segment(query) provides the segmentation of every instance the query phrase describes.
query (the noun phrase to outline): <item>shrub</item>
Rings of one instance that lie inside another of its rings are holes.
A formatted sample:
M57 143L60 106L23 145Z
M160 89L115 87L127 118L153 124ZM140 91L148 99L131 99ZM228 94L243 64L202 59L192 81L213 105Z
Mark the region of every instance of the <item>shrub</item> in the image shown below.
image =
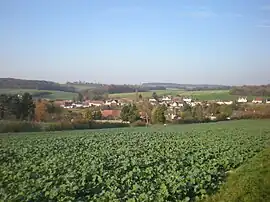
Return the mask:
M146 126L146 123L145 122L141 120L138 120L130 124L132 127L139 127Z
M0 121L0 133L15 132L37 132L42 131L42 128L40 124L34 122L20 121Z

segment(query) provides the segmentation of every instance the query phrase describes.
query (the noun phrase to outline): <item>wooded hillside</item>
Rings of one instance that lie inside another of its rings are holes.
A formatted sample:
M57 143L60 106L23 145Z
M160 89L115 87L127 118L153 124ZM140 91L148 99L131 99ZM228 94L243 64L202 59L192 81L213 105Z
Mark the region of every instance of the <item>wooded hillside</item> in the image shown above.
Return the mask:
M0 88L3 89L27 89L46 90L62 91L69 92L75 92L76 90L74 87L63 85L54 82L41 80L26 80L22 79L6 78L0 78Z

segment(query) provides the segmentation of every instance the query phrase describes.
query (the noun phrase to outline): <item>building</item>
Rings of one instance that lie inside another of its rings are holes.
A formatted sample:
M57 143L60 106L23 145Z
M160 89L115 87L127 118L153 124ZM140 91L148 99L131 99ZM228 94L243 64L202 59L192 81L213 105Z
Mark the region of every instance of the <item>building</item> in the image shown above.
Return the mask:
M164 97L160 100L163 102L170 102L172 99L170 97L166 96L167 97Z
M224 104L228 105L232 105L233 103L233 101L225 101Z
M240 103L247 103L248 102L247 98L243 98L245 97L241 98L238 98L237 102Z
M150 98L149 101L151 103L156 103L158 101L156 99L152 98Z
M256 98L251 102L255 104L259 104L263 103L263 99L261 98Z
M88 101L88 105L91 107L92 106L99 107L105 104L104 103L103 101L96 100L92 100L94 101Z
M120 118L121 110L102 110L101 113L102 113L102 117L107 118L118 119Z
M183 98L183 101L187 103L191 103L192 101L192 99L190 98Z
M104 104L105 105L111 106L114 105L119 105L121 104L117 101L119 100L106 100Z

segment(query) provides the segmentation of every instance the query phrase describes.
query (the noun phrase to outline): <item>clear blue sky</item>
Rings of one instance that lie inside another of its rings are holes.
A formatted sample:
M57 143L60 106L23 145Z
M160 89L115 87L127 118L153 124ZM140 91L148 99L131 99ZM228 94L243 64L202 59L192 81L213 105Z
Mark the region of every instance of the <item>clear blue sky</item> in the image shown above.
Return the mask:
M107 83L173 82L180 83L198 83L239 85L244 84L261 84L270 83L270 0L139 0L23 0L0 0L0 77L11 77L31 79L43 79L61 82L78 80L85 81Z

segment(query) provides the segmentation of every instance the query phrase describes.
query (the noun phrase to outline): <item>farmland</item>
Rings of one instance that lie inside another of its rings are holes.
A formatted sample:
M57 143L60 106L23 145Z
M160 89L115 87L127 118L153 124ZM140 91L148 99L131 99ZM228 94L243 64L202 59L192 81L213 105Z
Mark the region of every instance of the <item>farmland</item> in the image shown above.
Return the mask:
M0 168L1 188L0 197L1 201L118 201L190 201L201 198L208 194L215 193L225 180L226 173L244 164L255 155L270 145L270 129L269 120L261 121L237 121L203 124L168 126L158 126L146 128L136 128L65 132L24 134L12 135L8 134L0 136Z
M169 95L174 96L191 97L192 99L196 99L201 101L206 100L235 100L240 96L235 95L231 95L228 90L211 90L193 91L179 90L181 89L177 90L158 90L154 92L156 92L158 96L165 96ZM134 99L136 98L136 94L135 92L133 93L126 93L110 94L109 97L114 98L125 98ZM141 92L137 93L140 94L145 98L150 98L152 95L153 91L151 92L152 91L148 92ZM251 100L255 98L257 96L247 96L249 100ZM265 97L263 96L262 96L260 97Z
M41 98L52 99L64 99L71 100L78 95L77 94L77 93L68 92L60 91L43 90L29 89L0 89L0 94L16 94L28 92L29 93L35 95L35 93L48 93L46 96L46 94Z
M157 90L156 93L160 96L166 95L177 96L177 95L182 96L192 97L193 99L204 100L228 100L237 98L237 96L230 95L228 90L221 90L201 91L193 91L175 90ZM115 98L126 98L135 99L136 95L136 93L121 93L117 94L110 94L110 97ZM138 92L144 97L151 97L153 92Z

